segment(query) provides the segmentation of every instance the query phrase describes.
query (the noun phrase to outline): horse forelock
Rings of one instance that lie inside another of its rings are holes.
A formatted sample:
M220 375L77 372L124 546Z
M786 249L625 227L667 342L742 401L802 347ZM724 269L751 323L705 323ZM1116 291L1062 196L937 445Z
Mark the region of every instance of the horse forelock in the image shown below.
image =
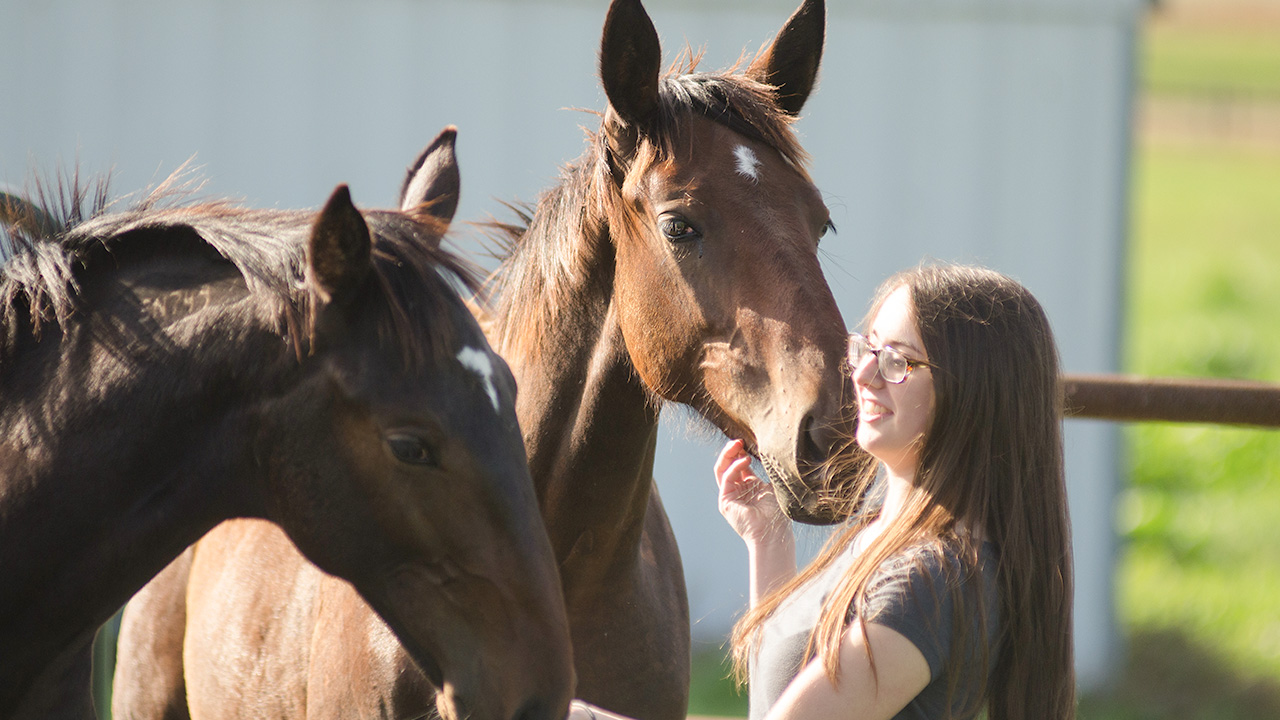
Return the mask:
M477 295L482 287L477 266L440 246L439 239L447 230L448 223L427 214L411 215L390 211L375 211L365 214L373 236L373 275L385 301L383 319L379 326L379 334L384 342L395 342L401 347L407 367L419 367L426 363L437 364L454 356L456 319L450 314L456 311L468 317L459 293Z
M659 112L650 129L642 136L657 147L656 160L662 161L676 154L675 140L686 135L688 123L699 117L715 121L750 139L760 142L774 149L797 171L804 174L809 159L791 127L795 118L780 107L775 100L775 89L735 70L738 66L726 72L708 73L696 72L697 56L690 58L685 65L673 67L659 82Z
M518 208L519 224L488 223L487 227L500 238L505 251L499 268L486 283L495 309L496 336L503 352L536 349L539 339L547 337L560 309L571 306L570 290L585 277L607 232L635 232L640 221L612 177L608 162L607 136L604 126L589 135L585 154L563 168L559 182L540 197L533 211ZM700 57L688 51L662 77L659 84L659 110L649 127L644 129L626 176L640 178L658 164L677 155L680 139L688 136L688 125L697 118L709 119L776 150L806 181L808 158L791 126L795 119L775 101L775 89L740 72L744 60L725 71L713 73L696 72Z

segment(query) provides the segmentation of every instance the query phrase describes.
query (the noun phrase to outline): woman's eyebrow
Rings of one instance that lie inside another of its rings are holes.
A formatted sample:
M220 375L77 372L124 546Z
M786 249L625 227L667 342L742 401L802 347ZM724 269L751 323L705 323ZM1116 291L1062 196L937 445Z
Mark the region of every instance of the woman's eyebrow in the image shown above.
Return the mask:
M883 347L892 347L900 351L906 350L914 353L920 355L924 354L923 350L912 343L904 340L897 340L891 339L880 344Z

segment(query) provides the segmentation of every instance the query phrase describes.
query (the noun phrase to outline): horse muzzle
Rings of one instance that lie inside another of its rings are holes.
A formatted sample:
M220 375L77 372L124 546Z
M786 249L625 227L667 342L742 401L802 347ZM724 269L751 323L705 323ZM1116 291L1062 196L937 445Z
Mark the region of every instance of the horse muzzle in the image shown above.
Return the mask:
M861 488L870 467L871 459L855 442L856 418L851 408L833 403L824 413L822 403L812 407L790 426L795 429L789 434L777 433L773 438L761 437L759 446L750 450L764 466L775 489L774 493L784 513L792 520L806 524L829 525L844 521L862 505ZM771 438L777 441L766 445Z

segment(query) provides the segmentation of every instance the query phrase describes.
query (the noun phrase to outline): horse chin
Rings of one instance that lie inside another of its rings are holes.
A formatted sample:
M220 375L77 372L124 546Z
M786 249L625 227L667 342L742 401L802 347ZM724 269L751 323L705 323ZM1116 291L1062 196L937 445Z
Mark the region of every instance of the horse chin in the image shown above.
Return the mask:
M409 651L415 663L424 674L431 685L438 690L444 686L444 674L434 657L429 654L419 651Z
M819 526L827 526L837 524L848 518L829 506L817 505L810 506L800 505L790 506L782 503L782 508L785 514L792 520L803 524Z
M423 606L423 599L439 595L439 575L429 569L410 565L400 567L387 578L384 584L385 598L366 597L396 634L405 650L433 687L439 690L445 687L445 674L439 662L440 654L419 640L426 638L439 642L432 632L422 633L423 629L436 630L428 619L435 614L430 606ZM415 608L413 612L405 612L406 608ZM410 629L406 623L418 626ZM386 612L393 607L399 611Z
M772 456L762 453L752 453L761 461L775 490L774 495L785 515L793 521L811 525L831 525L843 521L848 516L840 512L835 505L823 499L824 494L815 489L826 486L825 469L816 467L802 476L800 472L788 468Z
M459 697L455 684L447 680L445 671L440 662L441 654L418 641L421 635L412 631L406 632L399 622L385 613L381 613L384 619L396 634L403 648L420 670L435 691L436 712L441 720L462 720L466 714L463 709L467 704ZM390 575L386 583L389 598L394 602L404 603L406 598L422 598L439 592L440 579L434 569L415 566L402 566ZM412 615L416 621L433 616L431 609L424 607ZM440 626L441 618L436 618L437 622L426 622L425 626L434 629ZM432 636L431 641L440 640Z

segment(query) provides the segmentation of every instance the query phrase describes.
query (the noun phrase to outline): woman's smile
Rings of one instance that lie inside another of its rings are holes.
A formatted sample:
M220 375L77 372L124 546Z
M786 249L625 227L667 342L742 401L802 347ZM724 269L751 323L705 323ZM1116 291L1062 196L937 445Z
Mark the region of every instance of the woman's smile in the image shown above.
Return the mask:
M860 421L871 423L879 419L883 416L891 414L888 408L873 400L868 398L862 398L859 405L860 415L859 413Z

